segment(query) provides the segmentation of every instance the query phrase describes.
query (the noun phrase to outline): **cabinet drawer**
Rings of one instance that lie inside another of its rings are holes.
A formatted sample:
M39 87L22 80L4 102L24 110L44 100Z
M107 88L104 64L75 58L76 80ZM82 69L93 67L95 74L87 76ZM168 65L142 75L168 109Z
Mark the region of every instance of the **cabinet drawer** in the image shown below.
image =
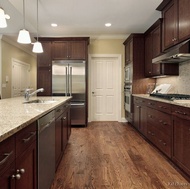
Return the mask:
M27 149L36 139L36 130L37 130L36 126L36 122L33 123L25 128L21 130L21 131L16 134L16 157L17 157Z
M148 124L147 135L148 139L156 146L165 154L169 157L171 158L171 137L170 137L166 135L162 132L153 126Z
M163 113L159 111L153 109L147 108L147 122L158 129L159 131L164 133L169 136L171 136L171 126L172 122L171 120L171 116L165 113Z
M5 171L8 166L15 160L15 137L13 136L9 138L0 143L0 176L1 174L1 173Z
M171 104L161 102L157 102L156 106L157 110L159 110L163 112L165 112L171 114Z
M157 106L157 102L153 100L147 100L147 104L146 105L151 108L154 108L154 110Z
M147 104L147 100L143 98L135 97L133 98L134 104L146 105Z
M56 119L62 114L63 114L64 111L63 106L63 105L60 106L55 109L55 119Z
M190 108L183 107L175 105L173 105L172 108L172 114L183 119L190 120Z

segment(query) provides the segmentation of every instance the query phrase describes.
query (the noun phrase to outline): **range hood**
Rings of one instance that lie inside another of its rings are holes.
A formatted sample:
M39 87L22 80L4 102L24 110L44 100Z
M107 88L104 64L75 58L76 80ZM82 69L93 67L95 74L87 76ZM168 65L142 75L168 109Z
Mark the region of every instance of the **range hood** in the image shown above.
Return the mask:
M179 63L184 62L190 60L190 40L186 40L188 41L185 41L179 44L172 47L165 51L159 56L155 57L157 58L152 59L152 63Z

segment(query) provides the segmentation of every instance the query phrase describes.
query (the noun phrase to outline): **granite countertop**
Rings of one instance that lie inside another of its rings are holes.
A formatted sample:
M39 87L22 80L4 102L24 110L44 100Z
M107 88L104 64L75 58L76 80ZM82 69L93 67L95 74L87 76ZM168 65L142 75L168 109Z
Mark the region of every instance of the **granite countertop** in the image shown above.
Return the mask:
M24 97L14 97L16 98L12 98L4 99L0 100L0 142L19 131L25 127L38 119L44 115L72 98L73 97L31 97L29 101L38 99L43 100L53 100L56 102L50 103L23 103L25 102Z
M163 98L153 97L148 94L132 94L132 96L140 97L143 98L151 100L153 100L157 101L171 104L181 106L183 107L190 108L190 100L175 100L173 101L162 99Z

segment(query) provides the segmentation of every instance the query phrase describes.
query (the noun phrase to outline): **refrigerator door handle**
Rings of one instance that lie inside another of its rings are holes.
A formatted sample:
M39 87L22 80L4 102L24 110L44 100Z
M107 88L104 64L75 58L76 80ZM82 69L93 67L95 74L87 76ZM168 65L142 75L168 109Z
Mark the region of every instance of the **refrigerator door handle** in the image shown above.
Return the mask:
M66 84L65 87L66 85L65 92L65 96L67 96L68 90L68 69L67 66L65 70L66 72L65 76L66 74L66 81L65 79Z
M70 90L70 96L72 96L72 67L70 67L70 88L69 86Z

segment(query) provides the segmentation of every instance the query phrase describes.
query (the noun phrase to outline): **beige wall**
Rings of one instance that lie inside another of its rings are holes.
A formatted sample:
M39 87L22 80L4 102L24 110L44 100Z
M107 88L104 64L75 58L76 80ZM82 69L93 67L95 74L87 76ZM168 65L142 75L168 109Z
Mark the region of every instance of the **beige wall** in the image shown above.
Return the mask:
M126 40L124 39L91 39L89 47L89 54L118 54L122 56L122 68L124 68L124 51L125 51L123 43ZM122 92L121 97L121 108L122 106L121 114L123 118L124 116L124 96ZM121 81L124 81L124 72L122 72L121 75L122 78ZM123 87L124 82L122 82L122 87L121 91L123 91ZM120 85L120 83L117 84ZM90 65L90 62L89 63Z
M11 75L12 70L11 68L12 62L12 58L13 58L22 62L24 62L30 64L31 71L30 72L31 76L30 77L31 84L30 82L32 88L36 88L36 57L33 56L18 48L3 40L2 41L2 63L2 84L6 84L6 85L7 86L2 88L2 98L10 98L11 96L11 82L12 78ZM9 81L6 83L5 78L7 76L9 77Z

